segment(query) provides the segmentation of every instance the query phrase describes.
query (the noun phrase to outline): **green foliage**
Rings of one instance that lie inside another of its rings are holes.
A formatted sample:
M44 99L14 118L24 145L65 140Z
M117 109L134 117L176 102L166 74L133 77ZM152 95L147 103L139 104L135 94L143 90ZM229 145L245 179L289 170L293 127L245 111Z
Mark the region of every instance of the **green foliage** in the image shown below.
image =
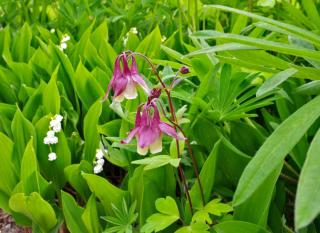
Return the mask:
M104 232L111 232L109 233L116 232L121 232L125 233L128 232L133 232L133 226L132 226L135 222L139 214L135 213L136 206L136 202L135 202L131 205L129 209L128 208L125 200L124 198L121 207L121 209L119 209L114 205L112 205L112 207L115 217L111 216L106 216L101 218L104 218L102 219L115 226L109 227L108 226Z
M156 213L147 218L147 222L141 229L142 232L158 232L166 228L175 222L180 218L180 214L176 203L174 199L169 196L165 197L167 198L161 198L156 200L155 204L156 208L159 213Z
M71 233L128 232L200 233L211 232L222 233L281 232L320 233L319 181L319 118L320 114L319 55L320 4L319 0L276 1L212 0L126 1L73 1L69 0L43 1L9 1L0 1L0 171L0 208L11 215L17 224L32 228L33 232L56 233L66 227ZM139 73L150 87L161 87L156 71L167 87L158 98L161 119L184 133L187 140L178 141L163 135L162 153L141 158L137 152L135 138L128 144L121 143L134 124L137 107L149 97L138 87L138 98L117 103L110 98L102 101L113 74L115 61L119 53L131 50L130 56L136 56ZM58 115L62 115L61 129L54 133L57 143L45 144L44 139L52 128L50 123ZM98 174L95 168L103 159L103 168ZM166 111L175 109L175 117ZM184 66L188 67L186 73L179 70ZM147 63L141 56L146 56L150 59ZM104 158L99 158L99 148Z

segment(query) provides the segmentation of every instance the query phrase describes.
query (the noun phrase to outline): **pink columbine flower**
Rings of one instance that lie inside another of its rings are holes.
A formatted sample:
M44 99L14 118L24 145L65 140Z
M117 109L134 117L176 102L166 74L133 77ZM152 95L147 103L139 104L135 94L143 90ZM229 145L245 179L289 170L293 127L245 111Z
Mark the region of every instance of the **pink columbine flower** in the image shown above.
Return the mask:
M117 102L120 102L124 100L124 98L129 99L135 99L137 96L137 85L141 86L147 93L149 93L149 89L142 77L139 74L135 58L134 56L131 56L131 67L129 68L127 57L125 52L121 53L116 59L114 67L114 71L113 76L109 84L107 92L104 98L104 101L108 96L111 89L112 89L114 93L113 99ZM120 66L122 62L122 67Z
M160 121L159 111L155 102L156 98L146 104L140 105L138 108L135 123L135 128L131 130L128 135L127 139L123 140L121 143L125 144L130 142L135 135L137 139L137 152L141 155L146 155L149 150L153 154L157 153L162 151L162 134L164 133L174 138L181 140L185 139L177 134L176 130L170 125L164 122Z

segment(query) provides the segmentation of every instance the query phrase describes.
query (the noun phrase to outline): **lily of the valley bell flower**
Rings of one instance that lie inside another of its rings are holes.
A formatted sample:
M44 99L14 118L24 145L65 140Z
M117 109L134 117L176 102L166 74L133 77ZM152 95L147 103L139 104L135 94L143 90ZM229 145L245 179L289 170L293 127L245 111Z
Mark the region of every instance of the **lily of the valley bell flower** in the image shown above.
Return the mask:
M166 123L161 121L160 118L159 111L155 102L157 99L153 99L152 101L146 104L139 106L137 112L135 123L135 128L131 130L131 131L128 135L127 139L123 140L122 143L125 144L130 142L135 135L137 139L137 152L141 155L146 155L150 149L150 153L154 154L162 151L162 135L163 133L180 140L184 140L184 138L178 135L174 127Z
M138 85L142 87L149 94L149 89L142 77L139 75L135 58L134 56L131 56L131 67L129 68L127 57L125 52L117 56L115 63L113 76L109 84L107 92L104 98L104 101L108 96L111 89L112 89L114 93L113 100L117 102L120 102L124 100L124 98L129 99L135 99L137 96L137 89L136 89ZM122 67L120 66L122 62Z

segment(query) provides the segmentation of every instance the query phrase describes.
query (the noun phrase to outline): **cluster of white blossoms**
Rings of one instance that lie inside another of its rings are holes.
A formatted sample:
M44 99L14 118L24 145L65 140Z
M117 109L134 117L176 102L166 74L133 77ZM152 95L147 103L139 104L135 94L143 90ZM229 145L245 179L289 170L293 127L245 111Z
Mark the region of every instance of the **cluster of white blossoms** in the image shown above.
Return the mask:
M43 143L50 146L50 145L57 144L58 142L58 137L54 134L61 131L61 122L63 119L64 118L60 115L57 115L51 119L49 126L50 130L48 131L46 136L43 141ZM48 156L48 160L51 161L57 160L56 159L56 153L54 152L50 152Z
M95 165L93 170L95 174L97 174L103 171L103 166L105 161L104 160L104 153L101 149L97 149L96 152L96 161L94 162L94 166Z
M68 35L64 35L61 40L60 45L60 50L63 51L67 48L67 43L66 42L70 40L70 36Z

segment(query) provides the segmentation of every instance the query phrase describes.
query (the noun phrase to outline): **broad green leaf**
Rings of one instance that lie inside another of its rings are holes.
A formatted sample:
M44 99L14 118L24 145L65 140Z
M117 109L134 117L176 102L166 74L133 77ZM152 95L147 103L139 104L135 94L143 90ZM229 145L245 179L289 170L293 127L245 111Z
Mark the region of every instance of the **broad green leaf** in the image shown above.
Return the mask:
M239 205L249 198L262 184L267 178L283 161L285 157L293 148L318 117L320 116L320 110L319 106L320 102L320 96L318 96L300 108L283 122L267 139L245 169L240 179L234 198L233 205L235 206ZM290 138L290 140L283 142L283 138Z
M320 189L320 179L319 175L320 161L319 155L320 151L320 129L317 133L313 139L308 151L306 159L300 174L298 186L295 203L295 225L296 231L306 226L312 222L320 212L320 206L315 203L319 203L320 199L319 195Z
M14 150L15 152L13 161L15 161L18 165L20 168L20 164L19 162L24 152L26 144L28 143L31 138L31 137L36 138L36 133L34 128L32 124L25 118L19 108L17 110L14 116L11 127L12 132L14 141Z
M147 223L141 228L141 232L147 232L145 233L154 232L152 231L157 232L162 230L166 228L175 222L180 218L180 214L177 205L175 201L172 197L168 196L165 198L160 198L155 201L156 209L161 213L156 213L152 215L147 219Z
M157 168L169 164L175 167L178 167L181 159L180 158L176 159L172 159L170 156L166 155L157 155L155 156L143 159L132 161L131 163L135 164L139 164L146 165L144 168L144 170L148 170Z
M41 108L43 99L43 95L47 93L45 92L44 91L44 90L46 86L45 82L40 81L42 82L40 84L35 91L29 98L25 104L22 112L25 117L31 121L35 118L35 109L37 109Z
M198 223L194 223L194 224L189 225L191 226L186 226L181 228L174 232L175 233L209 233L209 226L205 224Z
M199 175L201 184L203 189L205 201L207 202L208 201L212 191L216 175L216 171L217 155L219 148L221 144L220 140L214 144L214 147L203 165ZM202 206L202 201L199 183L198 184L197 180L189 192L194 207L199 208L203 207Z
M128 189L132 198L137 201L137 205L139 213L139 222L140 226L145 225L146 219L156 211L154 203L159 198L166 196L174 196L176 191L176 179L173 170L172 166L167 166L159 167L158 169L148 170L147 171L143 170L143 166L136 168L132 176L129 180Z
M104 90L103 90L98 82L86 68L81 62L80 62L77 67L75 75L75 87L77 94L82 102L86 110L88 110L92 104L93 105L98 99L101 99L104 95Z
M293 68L289 68L276 74L265 81L257 91L256 95L259 96L260 96L268 92L273 90L282 83L286 81L286 80L297 72L297 70Z
M30 45L32 37L32 32L30 26L27 24L29 23L25 23L19 32L14 41L12 49L12 56L14 61L23 62L27 63L30 56Z
M196 223L200 223L207 224L205 223L212 224L212 220L209 215L208 211L204 210L200 210L196 212L195 212L192 217L192 222Z
M270 208L276 188L275 186L279 175L282 168L282 164L279 164L277 168L273 171L263 183L246 201L239 205L234 208L234 220L237 220L249 222L260 225L260 226L265 227L267 226Z
M141 228L141 232L149 233L154 232L158 232L165 229L166 228L175 222L179 219L175 216L159 214L160 213L157 213L152 215L147 219L147 223Z
M180 216L179 211L177 205L175 201L172 197L168 196L165 198L160 198L156 200L155 205L157 210L161 213L178 217Z
M38 166L36 157L36 153L34 149L34 147L33 138L31 138L27 145L24 153L22 158L21 165L20 176L20 180L22 180L24 186L26 186L28 177L32 175L34 173L38 171ZM40 192L39 188L37 191Z
M127 198L127 192L122 190L118 188L112 184L107 180L106 179L96 175L90 174L85 174L85 173L82 175L87 182L91 191L95 193L96 197L100 200L105 209L106 213L111 214L112 214L112 211L111 204L118 205L122 203L123 198Z
M44 87L43 100L43 104L45 112L45 114L53 114L53 115L61 113L60 112L60 96L59 91L57 85L57 76L59 68L59 66L57 66L53 73L49 82L45 88Z
M84 136L85 140L84 153L84 159L91 163L93 162L96 152L97 149L99 149L100 136L98 132L98 127L99 119L102 109L102 102L98 101L92 105L86 115L84 119Z
M52 57L52 59L54 62L53 67L54 65L54 69L58 64L60 64L60 68L57 77L59 82L60 80L63 84L69 98L72 103L76 106L75 94L75 90L74 90L76 87L75 83L75 79L76 79L74 70L70 61L68 57L56 46L50 43L48 47L49 52Z
M58 143L51 146L52 151L56 152L57 159L53 161L48 161L48 155L50 152L49 146L43 143L43 141L49 129L50 120L52 119L49 115L42 118L38 121L36 125L37 135L37 157L41 171L48 180L53 181L55 185L59 186L63 186L66 180L64 173L64 168L71 164L71 153L69 148L67 139L64 133L64 129L63 129L55 135L58 137Z
M13 143L6 135L1 132L0 133L0 139L1 157L2 161L0 164L1 175L0 178L0 190L4 193L9 197L13 189L17 183L18 181L18 176L15 169L13 162L12 164Z
M222 200L218 199L213 199L215 200L210 201L204 208L205 211L210 212L208 213L218 216L222 216L220 215L225 214L233 211L233 209L230 205L223 203L219 202Z
M226 221L213 226L215 227L212 228L214 229L216 233L236 233L234 232L241 233L270 233L270 232L263 228L257 225L251 223L239 221Z
M159 53L160 51L161 39L161 35L160 30L158 26L156 26L154 30L141 41L136 50L136 51L141 53L149 57L150 58L156 57ZM142 62L138 64L139 69L141 72L146 69L147 64Z
M84 172L88 173L92 172L92 165L83 159L79 164L72 164L66 167L64 170L67 182L71 185L84 200L87 200L90 195L90 191L88 186L81 174Z
M9 203L10 207L13 211L21 213L25 215L32 220L35 224L39 226L43 232L48 232L56 225L57 221L55 212L51 205L46 201L37 193L30 193L30 196L26 196L22 193L15 194L10 198Z
M83 207L78 206L76 202L73 197L69 194L63 191L61 192L62 202L62 208L67 227L70 232L75 233L89 233L83 221L81 216L83 215L84 211Z
M97 213L96 199L94 194L92 194L89 199L87 203L84 211L81 217L81 218L89 233L97 233L101 232L100 227L98 212Z

